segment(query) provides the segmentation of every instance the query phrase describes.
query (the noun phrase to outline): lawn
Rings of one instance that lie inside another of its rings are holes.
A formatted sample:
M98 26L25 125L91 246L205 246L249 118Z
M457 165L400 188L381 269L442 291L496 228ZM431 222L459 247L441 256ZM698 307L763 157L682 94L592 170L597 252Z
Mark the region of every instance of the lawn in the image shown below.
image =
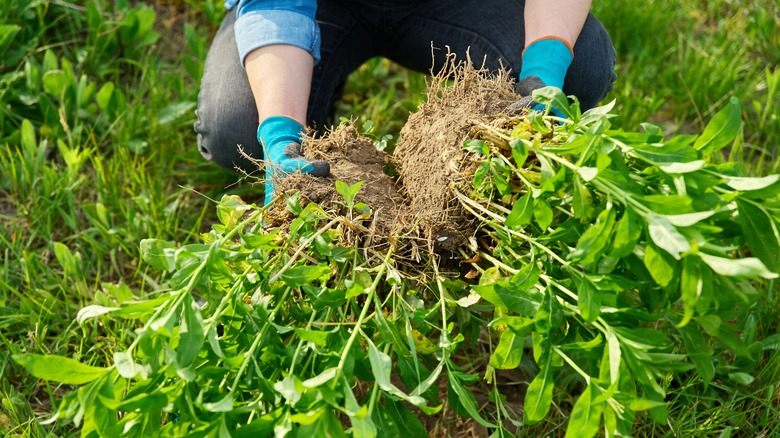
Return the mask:
M302 218L292 237L268 235L246 204L262 203L261 185L221 170L199 157L192 128L202 64L223 12L219 0L87 1L82 2L11 0L0 3L0 380L0 431L11 436L70 436L107 430L119 420L111 409L127 412L135 435L144 435L165 425L167 434L219 434L223 416L261 428L278 420L272 397L307 399L301 381L305 370L312 388L331 378L337 394L322 389L316 396L344 407L338 415L311 400L311 410L297 405L288 427L305 428L308 416L321 427L370 434L372 422L410 423L408 434L418 432L409 416L445 403L445 413L420 423L433 435L500 422L516 436L563 435L579 396L591 388L566 360L563 347L545 368L540 338L505 340L502 333L484 328L501 306L453 308L441 290L469 297L469 288L429 263L425 279L389 281L396 266L378 254L358 262L360 251L336 253L331 245L337 238L315 208L292 210ZM594 12L609 30L618 52L618 83L604 102L615 101L609 135L619 139L622 132L671 138L700 134L719 116L738 130L735 140L707 158L725 174L756 177L749 184L778 173L780 134L780 12L776 2L685 1L660 0L632 10L613 0L595 3ZM618 392L637 394L629 428L638 436L776 436L779 432L778 365L780 299L776 281L755 276L717 283L721 308L699 312L687 330L674 328L694 305L672 295L655 327L673 341L654 352L654 361L671 361L646 381L622 382ZM377 58L352 75L337 109L376 142L386 142L391 151L408 116L426 96L426 77ZM764 260L777 258L771 226L778 223L778 197L771 193L746 209L758 218L754 233L708 225L702 229L734 245L729 251L747 257L745 243ZM349 299L326 305L333 298L303 286L326 275L318 265L297 265L277 275L288 287L271 289L274 300L234 291L233 286L269 280L253 277L248 263L274 267L308 258L329 260L341 270L327 294L345 290ZM546 384L548 409L537 419L518 408L540 370L549 368L556 384ZM526 351L503 375L510 385L486 383L485 365L501 368L491 357L503 342ZM202 294L210 313L202 317L190 291L200 286L198 272L214 268L208 278L223 295ZM435 378L437 368L443 379L443 397L438 399L434 386L410 396L408 380ZM183 350L179 345L214 345L219 336L232 371L221 370L216 350ZM493 271L478 272L487 284L492 272L514 279L522 269L500 258ZM214 396L244 384L240 413ZM231 244L244 220L252 228L241 229L242 241L263 249L257 259ZM592 366L602 358L569 338L567 345ZM44 381L29 373L38 366L72 371ZM251 314L220 296L245 298L261 311ZM281 329L266 346L257 343L283 320L296 338ZM315 253L294 257L295 247L310 237ZM214 414L200 424L190 418L185 406ZM223 263L215 268L208 253L219 242ZM398 302L381 294L395 286L407 295ZM183 366L160 371L154 361L167 362L171 356ZM357 322L375 337L339 328ZM194 381L185 365L194 361L201 363ZM154 410L143 415L134 413L134 401ZM666 397L649 399L654 382ZM268 387L245 384L262 375ZM73 358L85 367L58 361L52 357ZM20 357L53 359L32 365ZM341 187L346 204L351 204L349 187ZM447 387L461 403L447 402ZM62 420L46 422L59 408ZM183 246L181 259L166 258ZM397 388L397 369L407 389ZM369 313L372 303L388 310ZM281 306L293 294L295 306ZM657 408L660 401L667 402L663 416ZM581 364L583 373L600 373ZM247 325L246 333L229 329ZM121 361L109 374L102 370ZM505 255L519 249L508 244Z

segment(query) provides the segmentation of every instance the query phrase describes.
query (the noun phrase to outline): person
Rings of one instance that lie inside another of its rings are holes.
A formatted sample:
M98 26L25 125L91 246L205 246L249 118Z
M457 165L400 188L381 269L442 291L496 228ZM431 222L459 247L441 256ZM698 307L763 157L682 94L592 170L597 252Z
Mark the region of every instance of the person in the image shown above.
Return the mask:
M253 174L259 168L251 159L265 159L268 180L277 169L286 172L300 171L321 177L329 173L328 163L302 157L299 146L305 126L322 127L331 123L334 105L349 74L370 58L382 56L412 70L435 73L445 66L448 50L460 59L484 60L484 66L492 71L507 68L517 75L519 89L523 95L543 86L553 86L577 97L583 110L596 106L606 95L615 80L615 51L606 29L590 12L591 0L226 0L227 13L208 52L200 88L195 128L199 149L203 156L225 168ZM266 203L273 197L273 186L266 182Z

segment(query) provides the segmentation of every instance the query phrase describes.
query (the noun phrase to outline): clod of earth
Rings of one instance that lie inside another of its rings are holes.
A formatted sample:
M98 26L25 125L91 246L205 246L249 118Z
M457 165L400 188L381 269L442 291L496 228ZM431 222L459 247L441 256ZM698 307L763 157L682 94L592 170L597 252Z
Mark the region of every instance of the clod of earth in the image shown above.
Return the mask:
M429 87L427 102L422 104L417 112L412 114L401 131L399 140L392 158L375 148L371 139L358 133L353 124L342 124L323 137L305 139L303 147L306 156L329 161L332 173L324 179L298 174L279 179L277 185L280 193L301 193L302 198L318 204L326 210L342 211L341 196L336 192L335 181L339 180L349 184L365 181L355 200L369 205L373 214L363 225L370 232L372 244L389 237L395 243L399 236L413 237L418 242L422 239L429 250L456 250L475 232L475 220L464 211L455 194L457 187L468 187L479 159L462 147L464 141L473 138L477 121L490 124L489 120L505 121L504 110L517 99L509 75L488 76L487 72L476 69L465 63L457 63L452 59L446 72L433 78ZM273 225L282 225L294 217L286 213L280 203L271 215ZM399 172L397 181L385 174L385 170L391 162Z

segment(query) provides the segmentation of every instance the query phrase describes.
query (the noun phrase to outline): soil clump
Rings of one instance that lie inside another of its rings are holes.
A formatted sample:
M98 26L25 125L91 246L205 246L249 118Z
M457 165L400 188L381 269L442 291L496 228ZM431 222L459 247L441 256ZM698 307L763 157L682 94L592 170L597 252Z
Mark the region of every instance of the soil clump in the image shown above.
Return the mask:
M416 247L423 246L428 251L455 251L476 231L474 221L461 207L456 195L458 188L469 194L471 179L481 158L463 149L463 142L474 137L475 125L506 122L505 109L518 98L513 89L512 80L507 73L490 74L485 70L475 68L468 62L456 62L452 56L445 71L430 80L427 99L410 117L400 133L400 138L392 157L376 149L371 139L359 134L353 123L343 124L321 137L307 137L302 146L305 156L327 160L331 167L330 176L319 178L303 174L289 175L276 181L277 191L290 194L300 191L302 200L313 201L326 210L344 214L343 198L335 190L335 181L339 180L351 185L364 180L355 200L366 204L372 209L371 219L362 221L362 226L369 231L372 243L378 243L377 238L390 239L395 243L401 237ZM271 225L282 225L293 218L284 212L284 205L279 203L270 215ZM391 161L399 175L397 181L387 175L384 170Z

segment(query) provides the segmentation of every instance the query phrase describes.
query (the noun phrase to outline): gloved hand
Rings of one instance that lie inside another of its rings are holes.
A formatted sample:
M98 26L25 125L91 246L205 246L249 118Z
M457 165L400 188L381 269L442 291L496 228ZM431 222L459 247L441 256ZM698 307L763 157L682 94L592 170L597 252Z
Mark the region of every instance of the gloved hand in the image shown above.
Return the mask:
M535 75L531 75L518 82L515 86L515 92L522 97L516 102L510 105L508 109L509 112L514 114L519 113L526 108L534 110L542 111L544 110L544 106L533 100L532 94L534 90L548 86Z
M266 163L265 199L263 204L268 204L274 196L273 178L278 170L284 173L292 173L298 171L316 176L327 176L330 171L329 162L322 160L313 160L302 155L300 151L301 140L304 129L302 125L294 119L283 116L272 116L265 119L258 128L257 138L262 147Z
M509 112L518 112L525 108L542 111L545 107L534 101L532 95L534 90L548 86L558 87L562 89L567 71L573 59L573 51L568 43L555 37L546 37L533 42L523 51L522 67L519 76L519 81L516 85L515 91L523 97L509 107ZM558 111L552 110L555 115L563 117Z

